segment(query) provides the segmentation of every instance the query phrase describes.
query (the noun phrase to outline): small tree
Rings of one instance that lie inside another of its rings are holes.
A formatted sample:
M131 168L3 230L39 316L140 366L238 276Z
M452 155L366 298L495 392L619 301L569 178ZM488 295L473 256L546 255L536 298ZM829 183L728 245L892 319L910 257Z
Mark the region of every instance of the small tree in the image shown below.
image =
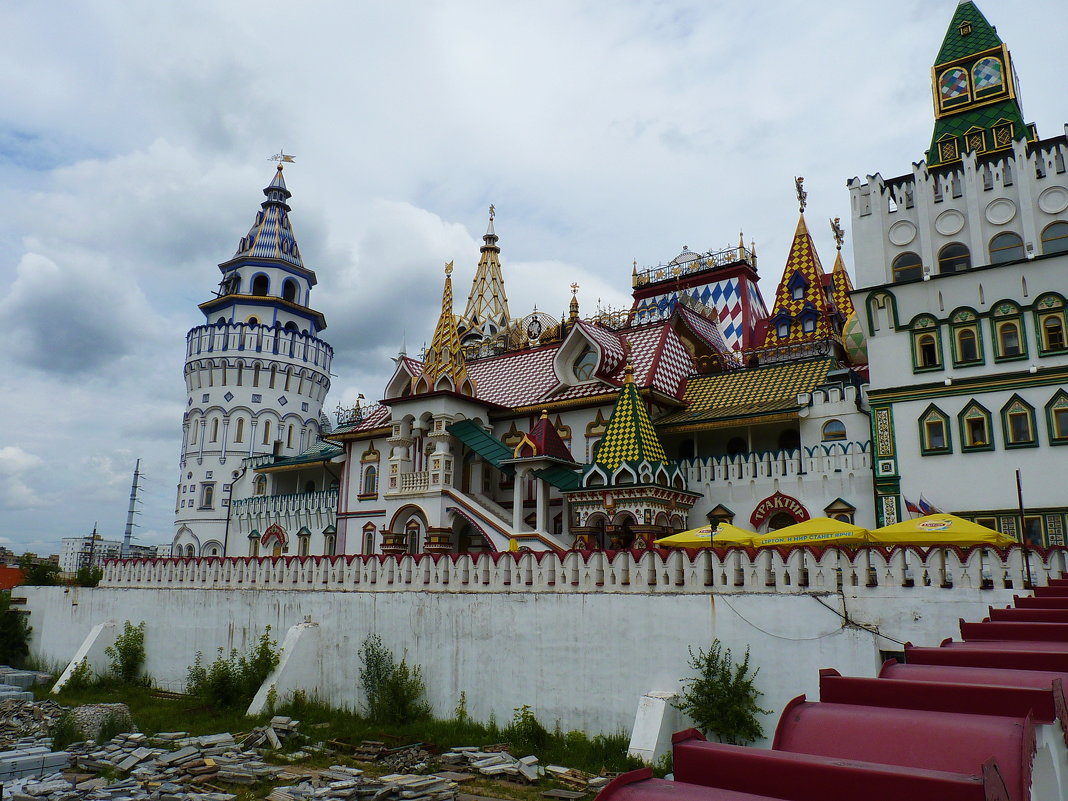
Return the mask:
M396 668L395 660L391 651L385 647L380 636L376 634L369 634L364 640L358 653L361 663L359 674L361 684L364 694L368 718L372 720L380 720L384 718L388 702L388 693L387 686Z
M20 566L23 572L23 584L30 586L51 586L59 584L59 566L49 562L41 562L28 554L22 557Z
M28 655L31 627L27 624L25 615L10 607L10 592L0 592L0 664L21 665Z
M738 745L746 744L763 736L763 731L757 715L772 712L758 706L758 700L764 694L755 687L755 680L760 668L750 672L750 656L748 646L741 664L734 664L730 649L723 649L720 640L714 639L708 651L689 649L689 666L698 675L683 679L684 688L673 705L685 714L705 733L715 735L721 742Z
M134 684L138 679L146 658L144 643L145 622L143 621L136 626L126 619L122 634L117 636L114 645L105 648L105 653L109 659L109 666L112 677L124 684Z
M94 587L98 586L103 576L103 571L101 567L97 566L85 566L80 568L76 572L74 582L77 586L86 587Z

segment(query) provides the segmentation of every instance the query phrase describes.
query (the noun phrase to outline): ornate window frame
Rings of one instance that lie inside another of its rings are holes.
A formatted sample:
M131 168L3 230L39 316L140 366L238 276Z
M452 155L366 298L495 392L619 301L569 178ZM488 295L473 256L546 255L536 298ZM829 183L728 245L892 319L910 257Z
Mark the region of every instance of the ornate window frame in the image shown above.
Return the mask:
M944 370L943 352L941 338L941 329L937 319L930 315L924 314L916 317L910 324L913 369L914 373ZM928 336L933 339L935 362L931 364L924 363L921 358L923 345L929 344Z
M982 330L979 324L979 317L973 309L962 308L953 312L950 318L950 327L953 361L954 367L968 367L981 365L985 363ZM974 336L975 358L968 359L964 358L962 342L962 334L970 333Z
M1035 411L1034 407L1015 393L1001 409L1001 420L1005 449L1038 447L1038 439L1035 418ZM1027 430L1029 434L1028 438L1020 440L1013 438L1013 418L1022 417L1026 420Z
M949 416L935 405L931 403L918 419L921 455L926 456L951 454L953 450L951 429ZM933 432L932 424L940 424L942 431L942 446L933 443Z
M1060 388L1045 406L1048 440L1050 445L1068 445L1068 392ZM1058 419L1064 419L1064 426L1058 425Z
M962 452L971 452L990 451L994 450L994 436L991 412L975 400L971 400L958 415L958 421ZM981 421L986 438L985 440L975 436L975 430L972 425L973 421Z
M1032 309L1035 316L1036 336L1040 356L1068 353L1068 319L1065 312L1066 306L1064 298L1056 293L1047 293L1037 299ZM1059 342L1051 336L1051 323L1056 324L1055 328L1058 332Z
M999 362L1015 361L1028 358L1028 351L1025 326L1022 313L1019 307L1015 302L1007 300L994 305L991 312L990 324L994 361ZM1006 352L1006 342L1005 337L1009 326L1015 326L1018 352L1014 354Z
M964 242L950 242L939 249L937 260L939 274L951 274L968 271L973 267L970 249ZM951 269L946 269L947 265L955 264L962 259L966 259L966 263L960 267L955 266ZM955 252L951 249L960 249Z

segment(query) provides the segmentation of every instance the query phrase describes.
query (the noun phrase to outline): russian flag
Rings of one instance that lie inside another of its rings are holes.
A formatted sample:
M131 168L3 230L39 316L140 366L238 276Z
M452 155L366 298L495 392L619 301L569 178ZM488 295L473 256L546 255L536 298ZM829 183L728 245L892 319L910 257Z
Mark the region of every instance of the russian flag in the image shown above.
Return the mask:
M905 506L907 511L914 515L920 515L924 514L920 506L906 498L904 498Z

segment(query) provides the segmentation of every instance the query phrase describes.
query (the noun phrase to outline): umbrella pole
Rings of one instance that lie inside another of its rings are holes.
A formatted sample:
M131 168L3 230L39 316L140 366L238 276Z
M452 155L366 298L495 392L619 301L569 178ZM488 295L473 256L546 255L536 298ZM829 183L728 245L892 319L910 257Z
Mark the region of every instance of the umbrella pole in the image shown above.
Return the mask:
M1020 538L1024 551L1026 577L1028 589L1033 589L1033 584L1030 563L1030 549L1026 534L1025 525L1025 512L1022 489L1022 482L1020 469L1015 469L1020 520Z

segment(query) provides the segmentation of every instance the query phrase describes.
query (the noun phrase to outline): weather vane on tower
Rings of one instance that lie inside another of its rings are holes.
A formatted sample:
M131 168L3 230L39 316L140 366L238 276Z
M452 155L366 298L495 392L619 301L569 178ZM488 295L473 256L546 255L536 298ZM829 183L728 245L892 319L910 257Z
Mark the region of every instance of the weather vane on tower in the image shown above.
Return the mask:
M830 220L830 225L836 244L837 250L841 251L845 236L845 233L840 223L840 217L836 217Z
M495 217L495 205L490 203L489 210L489 218L492 223Z
M268 157L268 160L276 162L280 165L283 163L294 163L295 159L293 155L284 153L284 147L278 153Z
M799 203L799 211L803 213L807 205L807 193L803 187L804 177L795 177L795 187Z

